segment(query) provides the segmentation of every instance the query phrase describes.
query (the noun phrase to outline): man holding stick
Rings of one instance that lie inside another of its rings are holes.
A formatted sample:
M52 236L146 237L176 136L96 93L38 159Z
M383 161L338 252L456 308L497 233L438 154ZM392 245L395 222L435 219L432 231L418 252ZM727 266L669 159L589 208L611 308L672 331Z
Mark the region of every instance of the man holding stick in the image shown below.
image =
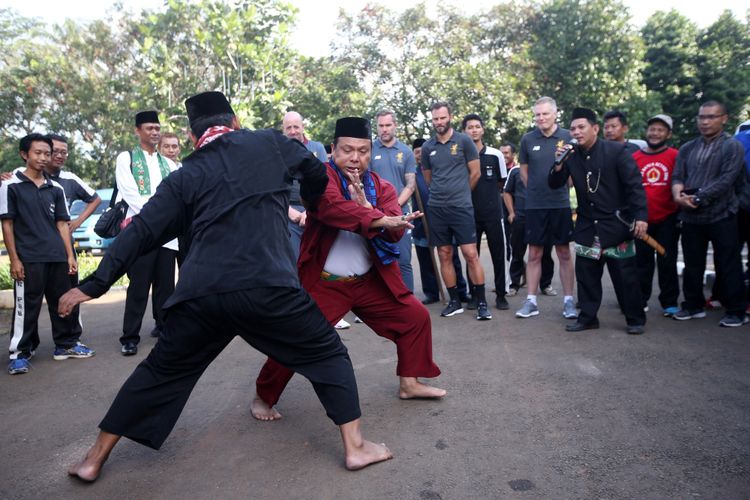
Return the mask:
M623 145L597 138L599 128L595 112L586 108L575 108L572 114L570 127L571 135L577 142L576 146L569 144L558 149L554 164L550 170L548 180L552 189L566 185L568 177L572 178L578 200L578 217L574 232L576 258L575 267L581 313L576 322L566 326L566 331L579 331L599 328L597 314L602 298L601 278L605 261L618 268L622 279L620 294L627 323L627 334L643 334L646 320L636 266L634 238L642 238L648 229L646 200L639 171L632 157Z

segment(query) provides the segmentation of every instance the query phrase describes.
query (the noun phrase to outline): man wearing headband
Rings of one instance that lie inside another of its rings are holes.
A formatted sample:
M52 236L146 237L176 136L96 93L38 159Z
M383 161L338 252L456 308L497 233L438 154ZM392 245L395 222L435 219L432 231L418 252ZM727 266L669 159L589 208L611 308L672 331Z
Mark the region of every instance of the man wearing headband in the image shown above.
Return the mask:
M191 240L177 286L164 307L169 310L162 334L153 350L126 381L100 426L101 432L84 459L70 468L69 474L94 482L114 445L124 436L157 450L170 433L201 374L237 334L254 347L310 379L327 415L340 427L348 469L357 469L392 457L387 447L363 440L359 428L361 414L353 368L344 344L306 292L300 286L287 231L288 181L293 175L301 179L300 193L310 209L314 209L328 181L324 166L302 145L273 130L250 131L242 129L227 99L219 92L207 92L191 97L185 102L196 150L183 160L183 167L163 181L156 193L117 238L90 279L61 298L59 313L65 317L75 305L102 295L139 256L186 232Z
M398 266L399 242L405 229L413 227L411 221L421 216L420 211L403 215L395 187L368 170L371 153L371 134L369 121L356 117L340 118L336 124L332 158L327 168L328 184L315 211L310 210L306 229L303 236L298 265L302 286L308 291L330 323L334 324L350 310L379 335L394 342L398 351L399 398L441 398L447 391L421 383L417 377L437 377L441 372L432 359L431 321L428 311L405 286ZM271 356L261 370L256 383L257 395L252 405L252 414L260 420L276 420L281 415L273 408L294 372Z
M578 201L578 215L574 231L576 259L575 264L579 303L581 311L576 322L566 325L566 331L579 331L599 328L597 314L602 298L601 280L605 261L611 272L616 272L622 277L620 295L629 334L643 334L646 318L644 313L636 263L634 237L639 238L645 235L648 227L646 201L639 171L632 157L623 144L597 139L599 128L594 111L586 108L574 108L569 131L578 144L565 161L561 162L563 151L572 146L558 148L557 160L549 172L548 181L552 189L566 185L568 177L572 178ZM629 226L634 223L633 231Z

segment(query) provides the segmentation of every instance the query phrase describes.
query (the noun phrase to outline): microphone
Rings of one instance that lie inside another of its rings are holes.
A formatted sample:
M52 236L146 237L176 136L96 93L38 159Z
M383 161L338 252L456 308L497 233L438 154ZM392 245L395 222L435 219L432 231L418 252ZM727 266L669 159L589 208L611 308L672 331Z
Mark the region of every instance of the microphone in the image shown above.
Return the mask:
M562 164L574 151L575 147L578 143L578 142L574 137L569 143L564 145L562 152L556 152L554 163L555 166Z

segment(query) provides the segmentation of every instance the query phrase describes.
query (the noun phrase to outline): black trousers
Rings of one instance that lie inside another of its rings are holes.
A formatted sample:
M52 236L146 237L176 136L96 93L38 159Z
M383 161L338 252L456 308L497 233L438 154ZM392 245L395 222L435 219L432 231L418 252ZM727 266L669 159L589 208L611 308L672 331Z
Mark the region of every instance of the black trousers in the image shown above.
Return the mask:
M440 298L437 280L430 255L431 248L415 245L415 248L420 269L420 278L423 292L428 299L438 299ZM454 246L453 259L453 264L456 275L456 282L460 297L467 295L467 284L462 271L458 248Z
M100 426L103 431L123 436L155 449L161 446L173 428L195 385L205 370L237 334L261 352L309 379L328 416L338 425L353 421L361 416L355 377L347 350L336 333L307 293L300 289L286 288L258 288L203 297L180 303L168 311L162 334L151 352L137 367L121 388Z
M70 321L73 334L75 334L77 340L82 334L82 323L80 315L80 304L73 309L68 317ZM68 275L70 283L70 288L74 288L78 286L79 282L79 276L77 272L72 275Z
M643 301L643 305L646 306L652 294L653 276L656 267L658 271L658 282L660 292L658 298L662 308L679 306L679 283L677 269L678 245L680 234L679 223L676 212L660 223L649 223L648 234L662 245L666 252L664 256L658 256L654 250L641 240L636 239L636 258Z
M717 293L728 314L743 315L747 304L743 279L738 232L737 215L731 216L710 224L693 224L682 222L682 244L685 267L683 274L683 293L684 297L683 308L690 310L699 310L704 308L703 280L705 269L708 244L710 242L713 249L713 257L716 274Z
M152 297L152 311L156 326L162 328L164 321L162 308L168 297L173 293L175 285L175 264L177 252L161 247L138 258L127 273L130 282L127 291L123 324L123 334L120 338L121 345L130 342L137 344L140 339L139 335L148 300L149 290L153 284Z
M577 321L587 324L598 322L597 314L601 304L602 296L602 277L605 264L618 273L621 279L615 286L621 286L620 295L622 299L622 307L628 325L645 325L646 317L643 307L635 257L620 259L604 257L598 260L577 256L575 260L575 268L578 287L578 301L581 312Z
M46 298L49 312L53 339L57 347L69 348L75 346L81 334L74 331L72 317L61 318L58 314L57 309L60 296L69 290L71 285L67 262L48 262L46 263L24 263L25 280L21 281L16 281L14 291L14 310L11 324L10 343L10 359L23 358L29 359L40 343L38 328L38 320L44 298Z
M510 274L511 286L515 288L520 288L521 280L525 273L525 266L524 257L527 247L525 243L525 218L521 217L516 217L512 223L510 240L511 252ZM543 289L551 285L552 280L554 273L554 262L551 255L552 249L551 244L544 247L541 263L541 271L540 288Z
M493 266L494 278L494 284L498 297L504 297L506 293L506 276L505 243L504 231L502 219L498 217L497 219L484 221L476 221L476 241L477 252L480 253L481 249L481 239L483 234L486 234L487 245L490 253ZM470 288L473 287L470 277L467 264L467 276Z
M746 244L750 256L750 212L740 208L738 212L738 222L740 254ZM750 274L750 257L749 257L745 267L745 279L747 279Z

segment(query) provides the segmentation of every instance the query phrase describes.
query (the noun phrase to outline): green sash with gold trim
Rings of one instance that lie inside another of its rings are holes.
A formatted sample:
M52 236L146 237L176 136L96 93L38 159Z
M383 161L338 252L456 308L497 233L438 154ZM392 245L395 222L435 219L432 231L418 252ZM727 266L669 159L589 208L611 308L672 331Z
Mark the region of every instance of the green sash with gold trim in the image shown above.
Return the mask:
M137 185L140 195L148 195L153 194L151 190L151 181L145 154L140 144L131 151L131 170ZM163 179L167 177L171 172L168 164L166 160L161 154L157 152L158 165Z

